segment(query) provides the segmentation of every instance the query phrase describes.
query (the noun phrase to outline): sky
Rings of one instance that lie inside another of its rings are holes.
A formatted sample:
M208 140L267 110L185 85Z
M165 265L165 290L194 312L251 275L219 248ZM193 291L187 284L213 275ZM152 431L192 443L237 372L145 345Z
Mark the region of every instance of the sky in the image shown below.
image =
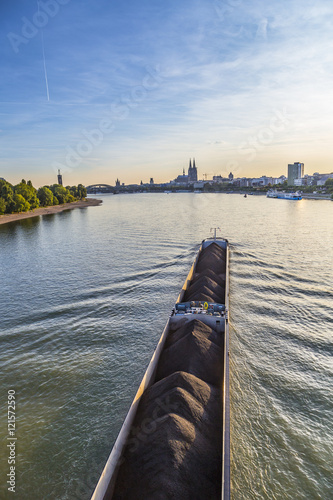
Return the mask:
M152 176L155 182L168 182L188 167L189 158L195 158L199 177L227 176L231 170L235 177L279 176L287 173L287 163L304 162L306 174L332 172L333 36L333 2L329 0L130 0L125 1L105 0L13 0L0 3L1 28L0 59L1 63L0 110L0 176L14 184L25 178L37 186L55 183L57 170L61 169L65 185L104 183L114 185L116 178L125 184L147 182Z

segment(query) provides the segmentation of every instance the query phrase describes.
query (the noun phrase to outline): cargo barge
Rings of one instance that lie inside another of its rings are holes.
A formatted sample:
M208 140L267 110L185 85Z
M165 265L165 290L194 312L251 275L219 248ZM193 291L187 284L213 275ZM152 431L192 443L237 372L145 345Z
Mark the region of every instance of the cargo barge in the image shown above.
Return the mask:
M227 240L214 237L203 241L163 332L94 492L91 500L165 500L169 499L186 500L230 500L230 436L228 299L229 245Z

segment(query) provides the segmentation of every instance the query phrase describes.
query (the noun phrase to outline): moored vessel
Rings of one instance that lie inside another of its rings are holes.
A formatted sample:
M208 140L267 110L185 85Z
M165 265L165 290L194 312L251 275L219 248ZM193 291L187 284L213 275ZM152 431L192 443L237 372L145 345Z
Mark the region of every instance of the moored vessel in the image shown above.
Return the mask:
M267 197L270 198L284 199L291 200L300 200L302 199L302 195L298 191L289 193L271 190L267 192Z
M169 318L95 490L92 500L128 500L140 498L147 500L175 498L184 500L208 498L228 500L230 496L230 432L229 377L228 279L229 247L227 240L215 237L203 241Z

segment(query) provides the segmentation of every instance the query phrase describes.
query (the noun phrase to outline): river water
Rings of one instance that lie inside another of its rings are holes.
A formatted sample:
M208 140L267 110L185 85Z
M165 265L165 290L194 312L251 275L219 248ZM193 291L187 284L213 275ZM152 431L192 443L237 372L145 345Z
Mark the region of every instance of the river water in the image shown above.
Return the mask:
M8 390L16 390L16 498L37 500L52 499L89 499L94 488L169 314L202 240L210 235L210 228L218 226L231 245L230 274L230 295L232 500L269 499L333 499L333 394L332 333L333 203L329 201L287 201L235 194L178 194L100 195L104 205L41 217L0 226L0 326L1 406L6 409ZM7 416L5 410L1 415L1 499L13 498L6 485L8 447Z

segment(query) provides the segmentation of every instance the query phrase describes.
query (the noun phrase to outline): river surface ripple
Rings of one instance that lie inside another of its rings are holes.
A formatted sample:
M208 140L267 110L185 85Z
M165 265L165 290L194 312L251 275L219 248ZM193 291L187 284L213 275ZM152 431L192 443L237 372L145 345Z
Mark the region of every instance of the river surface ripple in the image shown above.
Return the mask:
M242 197L238 194L139 194L135 195L104 195L102 206L31 219L0 226L0 330L1 402L5 406L8 389L15 389L17 398L17 499L43 500L48 499L89 499L107 458L169 314L202 240L208 236L211 227L218 226L231 244L230 279L230 314L232 496L233 500L268 499L332 499L333 444L332 321L333 203L329 201L293 201L269 199L261 196ZM7 420L4 411L1 416L1 499L12 498L6 487L7 461Z

